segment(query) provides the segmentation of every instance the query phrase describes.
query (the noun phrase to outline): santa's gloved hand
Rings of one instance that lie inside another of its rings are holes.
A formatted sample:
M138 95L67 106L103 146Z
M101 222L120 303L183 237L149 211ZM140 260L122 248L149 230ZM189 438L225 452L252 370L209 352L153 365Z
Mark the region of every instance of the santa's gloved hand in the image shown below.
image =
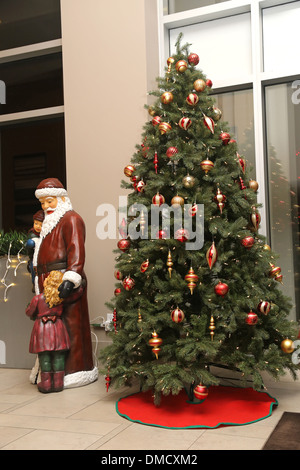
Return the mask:
M64 281L63 281L61 285L58 287L59 295L60 298L63 299L67 298L73 291L75 286L73 282L66 280Z

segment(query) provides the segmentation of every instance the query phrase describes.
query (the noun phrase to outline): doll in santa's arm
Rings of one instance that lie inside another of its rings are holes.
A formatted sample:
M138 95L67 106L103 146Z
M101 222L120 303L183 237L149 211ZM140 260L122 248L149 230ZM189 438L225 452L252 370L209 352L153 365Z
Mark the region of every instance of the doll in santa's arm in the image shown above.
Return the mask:
M32 330L29 348L29 352L38 355L41 372L41 381L37 384L39 391L43 393L56 392L63 390L64 386L65 366L66 356L70 348L70 339L68 331L63 319L64 307L64 303L71 303L77 300L82 294L83 289L79 287L66 299L61 298L58 288L62 282L63 273L60 271L51 271L44 281L44 290L42 294L34 296L26 310L26 315L30 317L35 322Z

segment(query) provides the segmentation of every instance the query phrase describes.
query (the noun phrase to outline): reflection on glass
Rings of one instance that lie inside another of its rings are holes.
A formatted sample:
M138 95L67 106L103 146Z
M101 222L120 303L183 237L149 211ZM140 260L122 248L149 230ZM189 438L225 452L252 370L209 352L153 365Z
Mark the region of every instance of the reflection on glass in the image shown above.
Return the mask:
M272 249L280 255L278 263L282 270L284 284L282 288L285 294L292 298L293 305L292 318L299 320L300 314L300 213L300 136L299 132L300 120L300 105L299 94L290 83L265 87L266 109L267 154L270 222L270 240Z
M61 38L60 8L60 0L5 0L1 0L0 5L0 50L9 49L51 40Z
M242 91L222 93L214 96L216 102L216 106L222 111L222 119L218 124L221 128L222 122L228 125L230 134L237 142L239 155L243 156L250 171L250 175L252 179L255 179L256 172L255 169L255 149L254 138L253 115L253 94L252 90L242 90Z
M62 63L62 57L61 53L56 53L34 58L12 62L8 62L0 65L0 76L6 85L6 104L0 106L0 114L5 114L57 106L63 105L63 86Z
M198 8L205 6L217 4L225 1L227 0L166 0L164 3L164 14L170 14L179 12L193 9Z

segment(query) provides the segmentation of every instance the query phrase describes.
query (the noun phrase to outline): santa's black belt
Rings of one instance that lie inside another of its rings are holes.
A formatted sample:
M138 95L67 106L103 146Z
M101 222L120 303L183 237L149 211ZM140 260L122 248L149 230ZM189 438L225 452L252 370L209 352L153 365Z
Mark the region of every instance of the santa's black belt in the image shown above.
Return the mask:
M38 275L45 274L52 271L56 270L60 270L67 269L67 262L65 261L57 261L53 262L45 264L40 264L34 268L35 275Z

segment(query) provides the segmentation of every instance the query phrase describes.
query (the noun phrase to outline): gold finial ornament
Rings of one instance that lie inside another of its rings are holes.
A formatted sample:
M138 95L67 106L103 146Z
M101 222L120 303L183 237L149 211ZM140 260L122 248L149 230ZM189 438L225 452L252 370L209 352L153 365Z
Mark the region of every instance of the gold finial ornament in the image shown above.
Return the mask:
M168 270L170 278L171 278L172 266L173 264L171 255L171 251L169 249L167 261L166 265L168 266Z
M211 337L212 342L213 341L215 326L214 319L212 315L211 315L209 328Z

